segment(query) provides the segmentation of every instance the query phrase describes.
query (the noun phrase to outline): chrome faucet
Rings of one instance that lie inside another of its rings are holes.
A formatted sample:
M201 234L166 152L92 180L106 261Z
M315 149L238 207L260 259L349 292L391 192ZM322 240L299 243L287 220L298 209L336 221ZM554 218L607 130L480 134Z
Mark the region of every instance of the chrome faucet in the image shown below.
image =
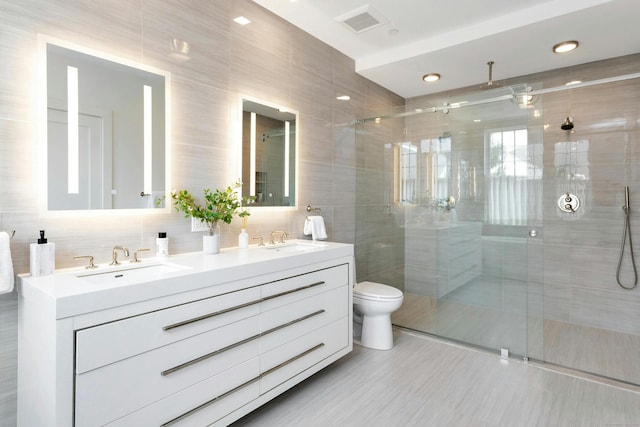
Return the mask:
M115 266L116 265L120 265L120 263L118 260L118 251L121 251L125 254L123 255L127 257L129 256L129 252L128 248L121 246L116 246L113 248L112 255L112 261L109 265Z
M271 233L270 240L270 244L272 244L273 245L277 243L274 240L274 236L278 234L280 234L280 242L278 243L283 243L285 242L285 238L288 236L286 232L284 231L276 230L278 231L272 231Z

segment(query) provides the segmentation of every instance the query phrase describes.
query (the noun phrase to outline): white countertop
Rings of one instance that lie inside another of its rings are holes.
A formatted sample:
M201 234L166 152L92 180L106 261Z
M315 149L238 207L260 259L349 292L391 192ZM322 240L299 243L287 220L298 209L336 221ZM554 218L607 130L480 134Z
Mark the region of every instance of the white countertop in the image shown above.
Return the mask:
M36 298L54 309L56 319L64 318L161 297L218 285L260 275L264 275L307 265L329 261L336 258L353 257L353 245L322 241L292 240L283 244L259 246L251 246L247 249L229 248L222 249L219 254L187 253L160 258L142 258L142 263L134 264L122 259L122 265L114 267L102 263L97 269L88 270L83 267L56 270L53 275L34 277L27 274L19 276L18 291L23 298ZM149 274L149 278L137 279L134 284L127 280L90 281L82 277L88 274L97 274L153 265L164 264L176 267L170 271Z

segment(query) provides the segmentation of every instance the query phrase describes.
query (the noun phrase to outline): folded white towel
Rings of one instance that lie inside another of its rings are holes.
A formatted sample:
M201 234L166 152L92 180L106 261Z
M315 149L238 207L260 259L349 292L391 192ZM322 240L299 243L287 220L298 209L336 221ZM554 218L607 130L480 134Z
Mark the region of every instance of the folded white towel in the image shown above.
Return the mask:
M0 294L5 293L12 292L14 287L14 274L10 249L10 236L5 232L0 232Z
M305 221L303 233L306 235L311 235L313 240L323 240L327 239L327 235L323 217L321 216L308 216Z

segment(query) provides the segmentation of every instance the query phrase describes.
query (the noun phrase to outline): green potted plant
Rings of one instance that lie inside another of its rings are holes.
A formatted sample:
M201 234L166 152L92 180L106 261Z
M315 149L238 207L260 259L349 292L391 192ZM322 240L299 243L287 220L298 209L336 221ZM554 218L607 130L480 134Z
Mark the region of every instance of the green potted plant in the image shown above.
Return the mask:
M204 201L201 205L188 190L176 190L172 191L171 196L176 210L185 214L185 218L195 218L199 220L207 226L208 230L203 237L203 251L206 253L219 253L220 247L220 227L219 222L230 224L234 216L242 206L242 200L238 194L237 189L241 187L241 182L237 181L223 190L217 189L213 191L209 189L204 189ZM243 219L250 214L247 210L242 210L239 214ZM251 203L251 198L246 198L245 203Z

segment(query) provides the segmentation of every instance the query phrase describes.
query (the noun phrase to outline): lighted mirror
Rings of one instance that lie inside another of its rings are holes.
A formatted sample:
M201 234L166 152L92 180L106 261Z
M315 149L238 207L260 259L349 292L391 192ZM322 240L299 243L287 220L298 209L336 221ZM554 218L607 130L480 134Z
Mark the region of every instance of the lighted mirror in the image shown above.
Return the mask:
M256 206L296 206L296 200L297 114L288 109L246 99L242 100L242 197L254 196Z
M42 39L42 46L45 53L46 85L41 94L45 98L44 131L46 158L46 208L50 211L85 210L155 209L164 208L163 200L169 185L168 178L169 128L168 123L170 74L150 67L118 59L56 41Z

